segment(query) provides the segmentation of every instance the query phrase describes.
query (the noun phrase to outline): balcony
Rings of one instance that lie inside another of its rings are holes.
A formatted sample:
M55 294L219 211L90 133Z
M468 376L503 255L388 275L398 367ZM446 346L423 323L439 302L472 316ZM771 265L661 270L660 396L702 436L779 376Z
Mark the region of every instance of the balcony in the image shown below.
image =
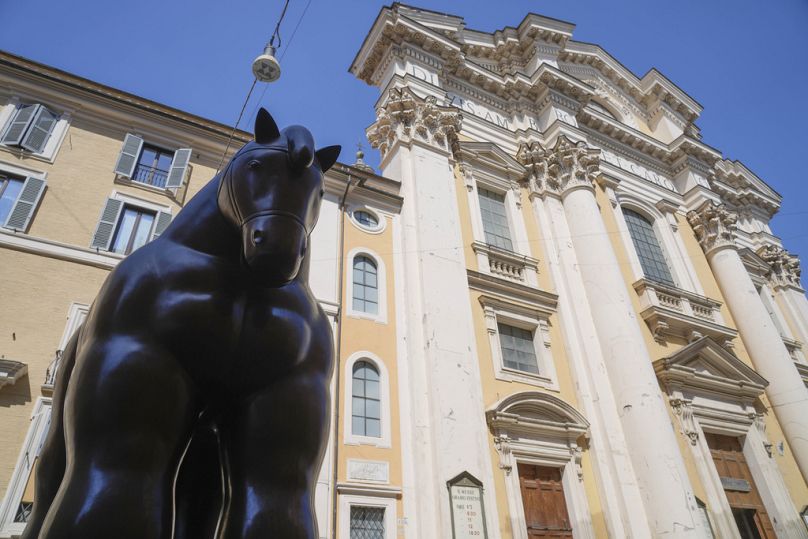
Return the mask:
M538 270L538 260L531 257L496 247L482 242L476 241L471 245L477 257L480 272L490 274L507 280L534 287L538 286L537 274Z
M163 189L165 188L167 180L168 172L155 167L151 167L138 164L131 178L133 182L135 182Z
M715 300L686 291L669 285L645 279L641 279L632 285L640 298L640 315L647 324L657 342L664 342L670 337L679 337L691 342L703 336L708 336L726 348L732 348L732 341L737 335L737 331L724 325L720 311L721 303Z

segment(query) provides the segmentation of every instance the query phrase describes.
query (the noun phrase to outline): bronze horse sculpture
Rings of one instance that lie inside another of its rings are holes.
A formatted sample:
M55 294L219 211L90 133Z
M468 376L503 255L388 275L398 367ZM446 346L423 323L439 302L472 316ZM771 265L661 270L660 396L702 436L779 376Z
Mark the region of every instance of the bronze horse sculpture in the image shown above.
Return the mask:
M311 493L324 449L329 410L329 381L333 365L333 340L330 324L308 287L308 242L317 219L324 190L323 173L337 161L339 145L316 150L309 130L295 125L280 131L269 113L261 108L255 124L255 140L238 151L221 174L217 175L190 201L161 236L124 259L106 279L85 322L65 350L55 386L51 423L38 465L35 504L23 539L200 539L315 538L317 534Z

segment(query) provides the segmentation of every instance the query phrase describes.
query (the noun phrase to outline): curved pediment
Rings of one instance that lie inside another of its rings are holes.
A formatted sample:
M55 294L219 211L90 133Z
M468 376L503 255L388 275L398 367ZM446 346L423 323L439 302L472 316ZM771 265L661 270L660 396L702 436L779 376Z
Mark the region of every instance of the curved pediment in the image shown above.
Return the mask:
M485 413L490 427L494 430L508 430L547 434L561 434L573 439L588 431L589 424L585 417L572 406L559 398L549 394L536 391L528 391L514 394L503 399L497 403Z

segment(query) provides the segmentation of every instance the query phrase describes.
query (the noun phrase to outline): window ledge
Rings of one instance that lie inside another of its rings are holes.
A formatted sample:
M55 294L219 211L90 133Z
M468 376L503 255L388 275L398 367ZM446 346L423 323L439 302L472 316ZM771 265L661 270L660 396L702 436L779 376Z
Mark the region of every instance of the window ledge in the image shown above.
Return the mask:
M382 449L389 449L392 447L390 443L382 438L377 438L348 434L344 442L345 445L356 446L370 446Z
M116 174L115 176L114 183L143 190L149 192L166 196L173 199L174 197L174 192L170 189L157 187L144 183L132 180L129 178Z
M119 254L82 247L36 237L20 232L15 232L0 227L0 246L16 250L45 256L106 269L113 269L124 257Z
M536 286L539 260L526 255L502 249L480 241L473 241L472 248L478 257L480 271L487 273L509 280L529 285Z
M500 367L497 371L495 376L498 380L523 383L551 390L558 391L559 387L556 381L552 378L538 374L534 374L505 367Z
M721 302L665 284L645 279L641 279L632 284L640 299L640 315L648 325L655 339L659 342L665 342L669 336L680 337L692 341L702 336L709 336L726 347L732 347L732 340L738 335L738 331L724 325L720 312Z

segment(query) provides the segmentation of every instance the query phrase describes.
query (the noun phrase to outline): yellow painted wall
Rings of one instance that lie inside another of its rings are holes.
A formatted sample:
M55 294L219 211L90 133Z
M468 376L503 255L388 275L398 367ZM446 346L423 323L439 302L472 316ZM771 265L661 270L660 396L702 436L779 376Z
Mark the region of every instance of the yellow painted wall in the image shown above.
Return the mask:
M341 378L337 404L341 408L336 427L336 435L339 442L338 469L338 482L347 482L347 463L349 459L384 461L389 462L390 486L402 487L400 420L397 403L400 402L397 367L395 298L394 291L395 283L393 253L393 223L391 217L380 214L387 222L383 233L374 234L364 231L353 222L347 213L342 216L342 224L345 236L344 248L342 254L345 265L343 280L343 309L341 332L341 347L338 367ZM345 373L345 363L351 355L363 351L371 352L383 361L388 372L389 391L391 411L391 447L387 448L364 445L345 445L344 419L351 414L350 404L346 408L346 392L351 392L351 373ZM352 261L347 255L355 248L366 248L381 257L385 267L387 314L387 321L383 323L358 317L347 312L352 298L348 296L348 284L352 277ZM397 513L399 517L403 516L403 506L400 498L397 502Z

